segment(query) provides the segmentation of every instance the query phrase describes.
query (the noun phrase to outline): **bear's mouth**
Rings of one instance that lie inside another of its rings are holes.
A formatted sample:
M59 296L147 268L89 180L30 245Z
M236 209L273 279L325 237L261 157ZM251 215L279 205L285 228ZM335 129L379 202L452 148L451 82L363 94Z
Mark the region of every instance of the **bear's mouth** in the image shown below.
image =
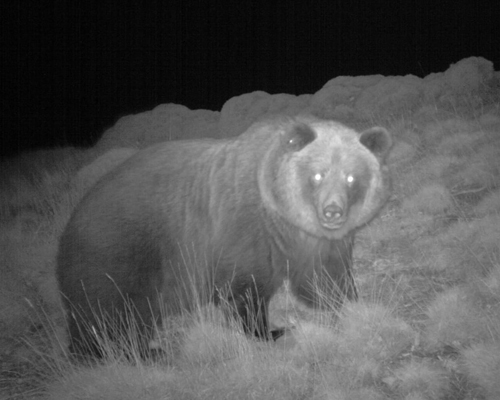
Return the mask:
M320 224L324 229L331 230L335 230L339 229L344 225L345 221L345 219L338 220L338 219L334 221L325 221L327 220L320 219Z

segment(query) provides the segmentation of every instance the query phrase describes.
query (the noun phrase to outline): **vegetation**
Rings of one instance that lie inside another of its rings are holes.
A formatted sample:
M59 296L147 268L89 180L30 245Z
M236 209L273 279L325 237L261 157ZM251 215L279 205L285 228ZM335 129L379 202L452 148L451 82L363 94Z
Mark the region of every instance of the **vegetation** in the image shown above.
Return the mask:
M0 276L0 324L5 327L0 344L2 366L0 386L7 398L82 399L413 399L479 399L492 400L500 398L500 227L500 109L498 103L488 108L425 107L412 119L391 121L396 143L388 161L394 177L394 193L379 217L358 234L355 252L355 273L361 301L346 305L339 313L306 309L289 294L285 285L271 303L271 319L275 327L286 327L286 334L274 343L259 342L243 335L237 322L225 318L219 309L201 305L194 314L170 318L160 330L155 346L162 350L156 356L143 361L133 347L123 350L104 340L105 360L75 363L66 353L67 339L54 274L57 239L70 213L84 190L74 178L76 169L66 162L58 168L47 168L34 159L35 180L20 172L0 197Z

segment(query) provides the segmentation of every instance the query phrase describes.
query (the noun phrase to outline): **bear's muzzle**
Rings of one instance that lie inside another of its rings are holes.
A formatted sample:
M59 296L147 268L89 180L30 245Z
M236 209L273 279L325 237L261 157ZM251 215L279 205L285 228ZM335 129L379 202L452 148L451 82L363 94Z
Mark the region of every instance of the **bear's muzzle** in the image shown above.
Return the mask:
M339 205L335 203L331 203L322 208L321 213L318 217L319 217L319 221L322 227L329 230L339 229L345 222L347 218L344 208Z

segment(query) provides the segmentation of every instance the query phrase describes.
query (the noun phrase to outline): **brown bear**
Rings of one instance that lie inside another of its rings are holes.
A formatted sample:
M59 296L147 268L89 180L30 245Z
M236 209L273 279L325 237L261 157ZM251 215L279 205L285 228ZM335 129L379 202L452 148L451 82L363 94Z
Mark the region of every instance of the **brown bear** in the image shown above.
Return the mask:
M387 200L390 186L389 172L383 161L391 146L391 137L385 129L377 127L359 133L336 122L301 116L295 118L278 117L255 124L238 137L224 140L198 140L165 142L140 151L101 179L86 195L74 211L61 238L57 260L57 277L67 310L72 353L100 355L95 335L120 335L127 327L129 310L140 322L141 332L146 339L163 315L170 315L192 308L197 301L219 301L223 295L241 317L245 331L268 339L267 307L271 297L287 277L295 294L309 305L319 304L312 282L316 277L331 298L341 304L343 298L356 299L357 295L351 271L353 240L356 229L371 220ZM114 321L113 329L109 329L109 321L103 324L101 318Z

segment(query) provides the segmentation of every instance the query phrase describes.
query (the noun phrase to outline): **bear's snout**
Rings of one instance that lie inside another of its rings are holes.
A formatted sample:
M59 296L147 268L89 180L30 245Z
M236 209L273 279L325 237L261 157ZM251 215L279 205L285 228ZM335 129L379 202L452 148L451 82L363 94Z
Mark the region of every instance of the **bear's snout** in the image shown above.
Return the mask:
M323 207L320 217L320 222L323 227L327 229L336 229L340 227L346 220L344 208L338 204L334 202L332 202Z

